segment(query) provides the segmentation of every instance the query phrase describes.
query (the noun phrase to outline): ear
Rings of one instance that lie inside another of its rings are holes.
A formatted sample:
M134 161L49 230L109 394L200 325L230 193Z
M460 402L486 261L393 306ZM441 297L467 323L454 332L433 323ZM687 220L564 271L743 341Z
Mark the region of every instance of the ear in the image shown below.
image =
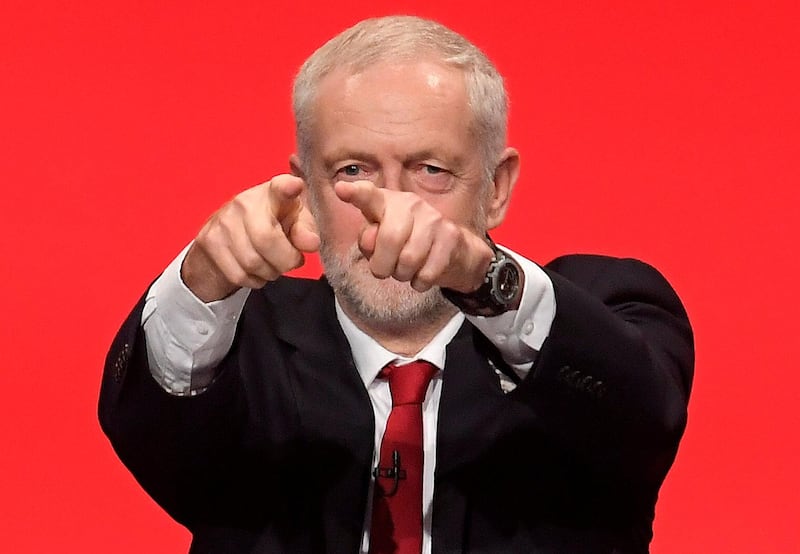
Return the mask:
M486 216L487 228L491 230L500 225L505 218L513 189L518 179L520 167L520 159L518 151L508 146L503 152L494 175L492 186L486 199Z
M305 177L304 173L302 169L302 164L298 155L295 153L289 157L289 164L292 175L299 177L305 181Z
M300 198L303 203L303 205L310 209L309 188L310 185L302 168L303 165L298 155L295 153L289 156L289 163L291 174L296 177L300 178L305 182L305 186L301 194Z

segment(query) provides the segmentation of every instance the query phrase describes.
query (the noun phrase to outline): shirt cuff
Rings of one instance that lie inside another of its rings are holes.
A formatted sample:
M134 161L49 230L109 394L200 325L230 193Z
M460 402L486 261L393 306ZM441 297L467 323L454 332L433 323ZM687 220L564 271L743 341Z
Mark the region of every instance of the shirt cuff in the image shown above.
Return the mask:
M179 395L194 394L206 388L215 376L214 369L229 351L235 334L236 325L251 289L243 288L222 300L206 303L197 298L181 279L180 271L190 243L165 270L148 291L142 318L142 323L147 341L148 358L152 375L167 392Z
M543 269L533 262L505 247L497 246L519 264L525 277L520 307L495 317L467 316L468 320L474 324L499 350L505 361L513 367L521 378L526 376L550 331L556 313L555 295L552 282Z

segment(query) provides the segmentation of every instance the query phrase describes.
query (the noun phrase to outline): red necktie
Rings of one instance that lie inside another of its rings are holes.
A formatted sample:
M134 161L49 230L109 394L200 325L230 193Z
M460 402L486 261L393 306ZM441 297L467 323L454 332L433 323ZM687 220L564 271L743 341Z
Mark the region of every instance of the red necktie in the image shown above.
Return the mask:
M422 360L403 365L388 364L377 377L388 379L392 398L392 409L389 415L381 446L379 464L375 472L376 476L370 534L370 554L420 554L422 542L422 486L423 480L422 405L428 386L438 368Z

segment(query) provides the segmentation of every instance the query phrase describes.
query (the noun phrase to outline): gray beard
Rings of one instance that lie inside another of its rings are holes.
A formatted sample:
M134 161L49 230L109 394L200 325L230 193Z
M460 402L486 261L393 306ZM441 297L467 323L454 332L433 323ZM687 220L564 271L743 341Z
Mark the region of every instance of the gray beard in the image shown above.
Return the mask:
M378 279L370 272L367 261L356 244L346 253L342 255L335 254L329 244L323 238L319 251L325 274L340 303L358 319L388 330L399 330L412 328L421 324L428 325L438 319L452 316L457 309L443 297L438 287L434 287L423 293L414 290L408 282L401 282L392 278Z

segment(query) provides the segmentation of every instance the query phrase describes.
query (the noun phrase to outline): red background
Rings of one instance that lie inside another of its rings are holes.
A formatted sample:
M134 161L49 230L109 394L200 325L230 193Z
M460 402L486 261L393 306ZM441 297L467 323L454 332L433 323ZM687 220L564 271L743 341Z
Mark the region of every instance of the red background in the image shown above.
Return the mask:
M210 212L235 192L286 170L293 143L289 98L290 80L302 60L324 40L361 17L403 11L439 18L483 47L507 77L512 103L511 141L523 154L523 171L509 219L496 238L542 262L562 253L581 251L640 257L656 265L672 280L686 304L697 334L697 373L688 430L658 506L653 553L800 553L800 457L797 451L799 379L792 354L797 338L798 146L800 142L798 12L788 3L609 2L464 4L429 1L251 2L22 2L5 0L0 10L0 250L2 367L0 378L0 551L19 553L64 552L172 553L185 551L190 537L145 495L115 457L96 421L96 400L104 354L119 323L152 278L188 242Z

